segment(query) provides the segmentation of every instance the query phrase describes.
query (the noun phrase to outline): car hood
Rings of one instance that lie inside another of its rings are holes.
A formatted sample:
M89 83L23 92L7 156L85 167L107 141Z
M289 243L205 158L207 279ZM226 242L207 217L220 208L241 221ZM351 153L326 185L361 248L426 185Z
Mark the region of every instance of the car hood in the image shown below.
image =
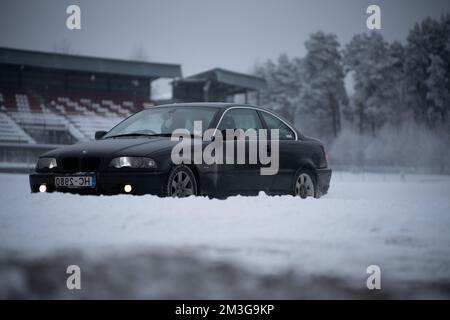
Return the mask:
M170 140L170 137L125 137L121 138L112 138L80 143L55 149L44 154L41 156L48 157L85 156L87 157L92 156L100 157L133 156L146 156L159 154L162 152L170 151L177 142Z

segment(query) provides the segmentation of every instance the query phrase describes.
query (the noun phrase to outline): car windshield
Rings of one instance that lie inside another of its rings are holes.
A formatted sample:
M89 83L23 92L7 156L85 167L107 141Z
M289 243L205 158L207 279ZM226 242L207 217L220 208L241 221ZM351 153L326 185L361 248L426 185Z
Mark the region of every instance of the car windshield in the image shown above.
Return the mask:
M161 108L155 107L137 113L124 120L106 134L103 138L108 138L121 136L166 135L170 136L175 129L186 129L192 134L202 134L209 126L217 109L208 107L163 107ZM194 132L194 121L200 121L202 124L202 132Z

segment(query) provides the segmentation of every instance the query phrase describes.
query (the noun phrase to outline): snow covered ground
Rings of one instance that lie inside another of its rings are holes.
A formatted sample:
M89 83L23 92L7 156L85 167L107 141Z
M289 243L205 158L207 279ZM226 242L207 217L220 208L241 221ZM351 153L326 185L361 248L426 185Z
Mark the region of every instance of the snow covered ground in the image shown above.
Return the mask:
M302 199L289 196L271 197L262 194L257 197L235 197L224 200L211 200L206 198L166 199L150 196L83 196L64 194L29 194L28 175L0 174L0 297L67 298L117 297L122 298L413 298L450 298L450 177L434 175L362 174L336 172L333 176L329 194L320 199ZM70 264L79 264L82 270L83 290L76 292L65 289L65 268ZM366 267L377 264L381 268L382 290L374 292L366 289Z

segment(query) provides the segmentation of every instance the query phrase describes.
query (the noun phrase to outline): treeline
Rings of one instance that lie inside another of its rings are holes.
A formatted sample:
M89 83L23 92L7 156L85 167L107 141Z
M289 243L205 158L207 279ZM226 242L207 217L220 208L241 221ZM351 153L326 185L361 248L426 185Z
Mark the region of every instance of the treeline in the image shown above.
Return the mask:
M321 138L333 149L339 146L334 155L344 152L357 152L352 163L361 165L372 164L373 160L366 151L388 132L395 135L410 131L413 126L416 131L422 131L426 138L418 140L425 142L430 138L437 149L446 148L450 139L449 133L450 89L450 14L437 19L427 18L413 27L410 31L405 44L397 42L388 43L380 33L374 32L355 35L350 42L341 47L335 34L328 34L321 31L311 34L305 44L307 52L305 56L290 58L286 55L282 55L275 61L270 60L256 66L256 74L266 79L268 88L260 94L262 104L270 106L296 124L304 133ZM447 171L450 157L447 151L439 163L416 163L414 159L400 159L396 161L393 154L396 148L386 148L390 153L383 156L383 150L379 151L376 164L387 165L415 165L436 166ZM347 93L345 81L352 83L353 90ZM345 159L336 158L335 161L345 163ZM436 143L435 139L442 141L444 145Z

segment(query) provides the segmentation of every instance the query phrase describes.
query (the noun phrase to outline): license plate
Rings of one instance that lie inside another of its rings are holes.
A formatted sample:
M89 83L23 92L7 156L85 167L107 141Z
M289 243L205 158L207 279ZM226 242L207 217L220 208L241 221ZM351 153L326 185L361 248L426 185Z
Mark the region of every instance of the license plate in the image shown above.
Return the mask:
M96 183L96 177L94 176L62 176L58 177L55 177L55 187L74 188L91 188L95 187Z

